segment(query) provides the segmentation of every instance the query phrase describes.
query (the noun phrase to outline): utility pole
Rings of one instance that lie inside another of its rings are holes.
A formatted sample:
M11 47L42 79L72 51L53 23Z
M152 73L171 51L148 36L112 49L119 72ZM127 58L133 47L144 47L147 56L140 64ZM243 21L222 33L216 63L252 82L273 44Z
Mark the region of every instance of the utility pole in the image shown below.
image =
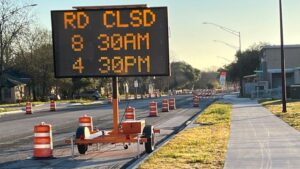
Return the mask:
M284 48L284 44L283 31L283 27L282 10L282 5L281 0L279 0L280 20L280 31L281 47L281 72L282 88L282 112L287 112L286 103L287 98L286 93L286 80L285 65Z

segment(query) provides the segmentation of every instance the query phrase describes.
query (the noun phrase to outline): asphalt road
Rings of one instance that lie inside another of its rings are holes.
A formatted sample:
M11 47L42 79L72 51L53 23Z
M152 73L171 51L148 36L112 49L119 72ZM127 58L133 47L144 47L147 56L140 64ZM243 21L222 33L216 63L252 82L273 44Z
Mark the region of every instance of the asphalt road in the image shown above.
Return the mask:
M62 107L56 112L51 112L47 110L43 110L37 111L32 115L19 114L9 115L0 118L0 168L94 168L119 168L135 160L136 156L143 153L144 147L139 144L140 152L137 152L137 144L133 144L125 151L123 145L113 144L100 145L100 151L94 145L90 147L86 155L79 155L75 149L76 154L73 160L71 157L71 151L70 146L65 144L64 140L72 136L78 127L78 118L85 114L93 117L94 125L101 130L108 130L112 128L112 109L110 104L105 104L99 105L78 105ZM200 108L192 108L192 95L184 95L180 96L176 96L177 109L172 111L163 113L160 111L162 98L152 99L136 100L119 103L120 113L120 119L123 119L124 108L128 105L135 107L137 119L145 119L147 123L161 129L161 133L156 138L157 142L161 142L183 125L189 119L206 106L212 102L212 99L204 99L201 101ZM33 126L41 122L52 124L54 145L54 153L55 159L47 160L32 160L33 140ZM152 100L158 101L159 117L148 117L148 103Z

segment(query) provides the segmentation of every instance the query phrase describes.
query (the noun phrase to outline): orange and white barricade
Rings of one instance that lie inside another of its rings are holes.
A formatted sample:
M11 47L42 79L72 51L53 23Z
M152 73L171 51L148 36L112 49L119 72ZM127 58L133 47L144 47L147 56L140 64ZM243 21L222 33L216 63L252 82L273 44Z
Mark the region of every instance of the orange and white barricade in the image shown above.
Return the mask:
M163 99L162 102L162 112L169 112L169 106L168 99Z
M53 145L52 132L52 128L50 124L47 124L43 122L41 124L34 126L34 146L33 157L36 158L49 158L53 157Z
M32 108L32 103L30 102L26 102L25 110L26 114L32 114L33 113Z
M88 127L90 130L90 132L93 132L93 120L91 116L84 115L84 116L79 117L79 126L81 126Z
M50 103L50 111L56 111L56 102L53 100L51 100Z
M157 117L158 115L157 102L152 101L152 102L149 103L149 110L150 108L149 116L152 117Z
M175 98L170 98L169 101L169 109L172 110L176 109L176 102Z
M135 108L130 106L128 106L127 108L126 106L125 113L125 119L128 120L135 120Z
M199 104L200 100L199 96L193 96L193 107L199 107Z

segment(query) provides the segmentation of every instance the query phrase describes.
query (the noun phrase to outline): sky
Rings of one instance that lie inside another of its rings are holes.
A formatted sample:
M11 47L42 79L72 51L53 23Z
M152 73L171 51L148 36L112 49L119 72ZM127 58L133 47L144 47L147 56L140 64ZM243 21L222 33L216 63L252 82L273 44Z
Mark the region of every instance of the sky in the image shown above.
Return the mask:
M213 25L203 24L203 22L211 22L240 32L241 36L241 43L242 51L253 45L261 42L265 42L274 45L280 45L279 14L279 0L154 0L150 1L140 0L46 0L31 0L30 2L38 4L33 10L37 17L37 23L41 26L51 30L51 25L50 10L61 10L72 9L73 6L90 6L113 5L138 4L146 4L150 7L163 6L168 6L168 16L170 31L170 35L169 44L171 61L184 61L201 70L215 69L231 62L235 59L236 48L227 46L222 42L238 47L239 38ZM300 0L282 0L283 6L284 44L300 44Z

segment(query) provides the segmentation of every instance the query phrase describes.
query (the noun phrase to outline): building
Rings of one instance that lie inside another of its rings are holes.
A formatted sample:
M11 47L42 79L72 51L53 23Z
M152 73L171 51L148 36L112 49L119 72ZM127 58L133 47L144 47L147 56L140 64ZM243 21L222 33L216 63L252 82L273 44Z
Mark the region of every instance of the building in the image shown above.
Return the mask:
M281 46L266 46L262 48L262 54L260 58L260 66L259 70L256 70L254 74L243 77L243 88L244 96L257 97L265 97L280 98L281 96ZM286 75L286 83L288 87L298 85L299 87L300 81L300 45L286 45L284 47Z
M10 103L14 103L21 100L25 99L25 97L29 95L29 88L27 87L30 81L30 78L16 71L12 70L8 70L4 71L0 79L1 79L0 88L2 97L0 97L0 102Z
M265 81L267 82L270 89L282 88L281 87L281 50L280 46L266 46L262 48L261 64L260 71L257 71L259 81ZM300 45L287 45L285 46L284 47L285 61L286 75L286 80L287 86L298 84L300 84Z

